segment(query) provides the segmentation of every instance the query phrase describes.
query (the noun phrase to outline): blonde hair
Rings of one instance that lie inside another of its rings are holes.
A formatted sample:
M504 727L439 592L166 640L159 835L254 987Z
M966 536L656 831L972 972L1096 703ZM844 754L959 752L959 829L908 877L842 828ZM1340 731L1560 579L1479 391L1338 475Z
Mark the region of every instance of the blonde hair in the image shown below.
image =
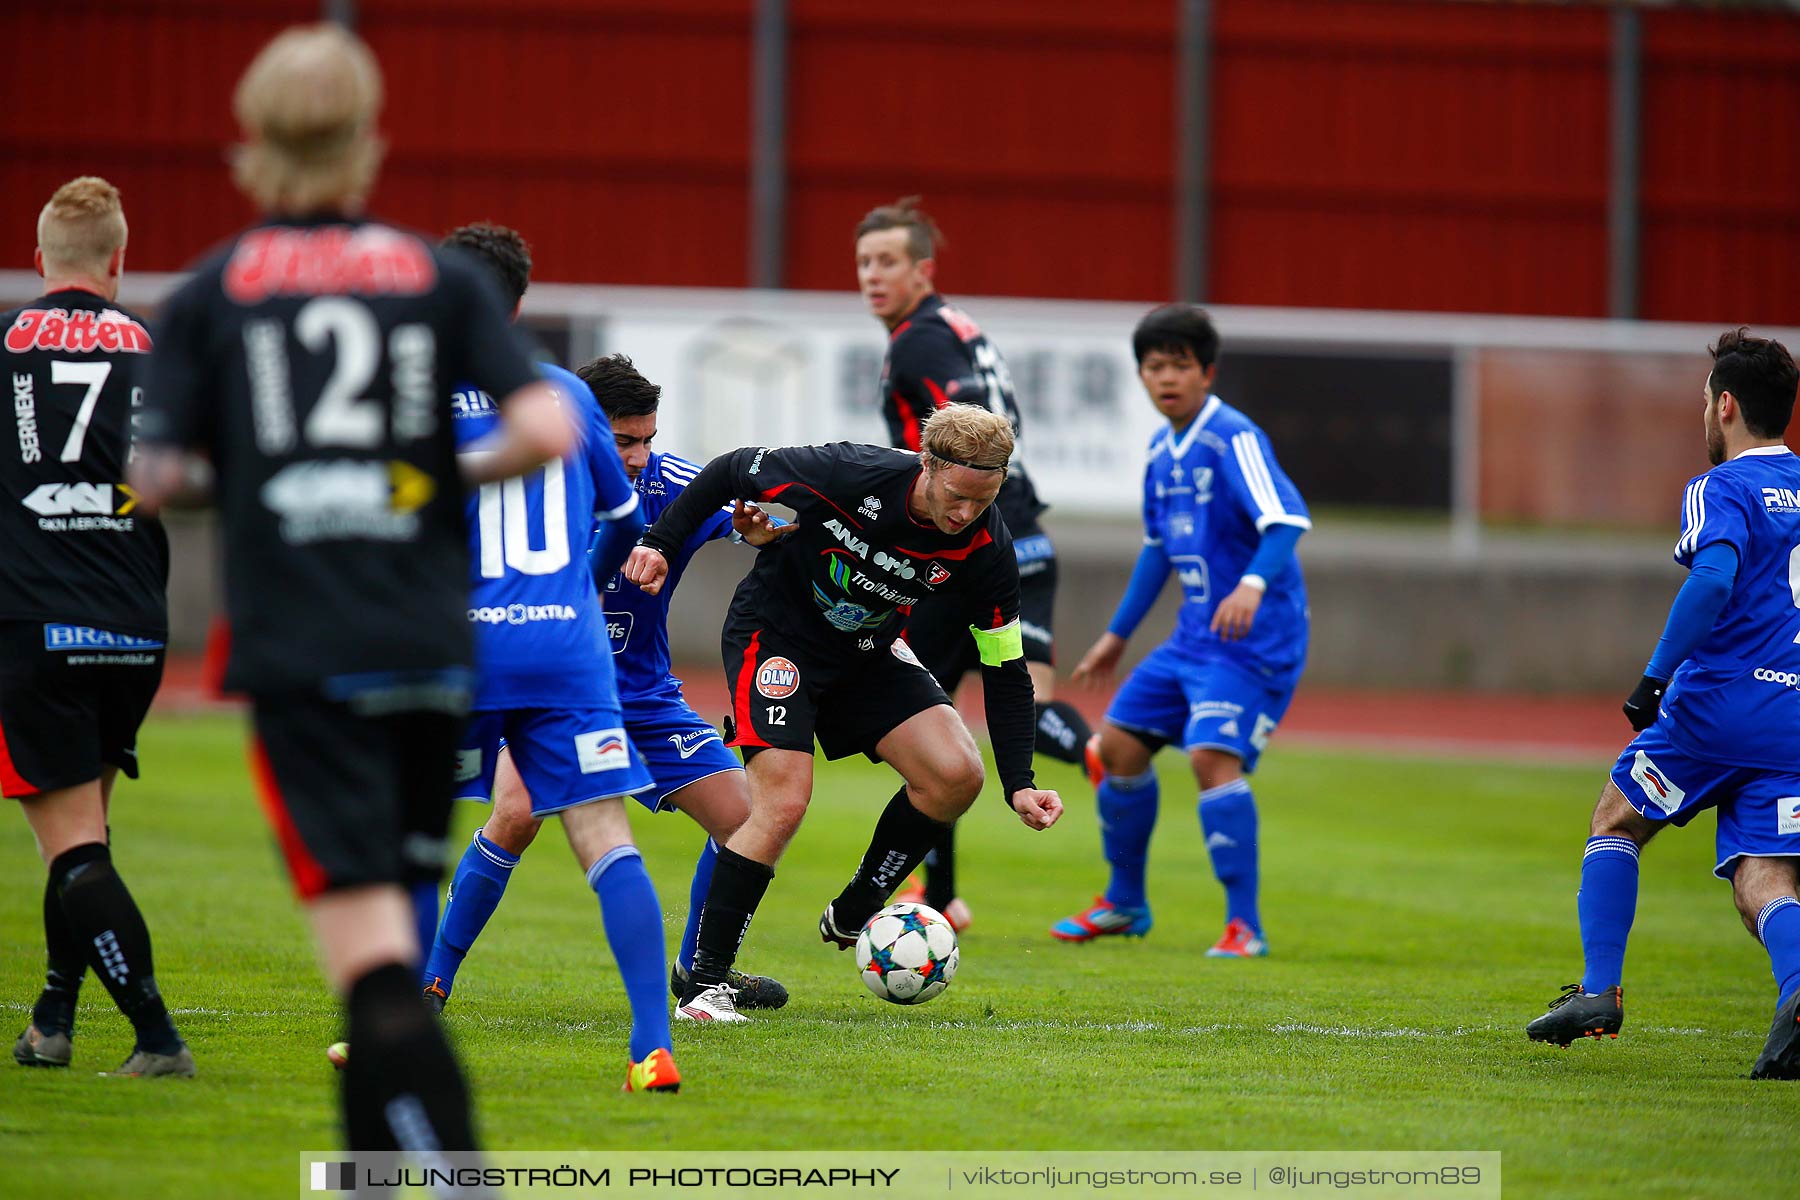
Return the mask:
M924 454L938 466L955 465L984 470L1005 470L1014 450L1014 433L1008 417L983 408L965 404L950 404L932 414L921 430L921 441Z
M118 190L102 177L82 176L61 185L42 209L37 222L37 244L50 268L105 271L112 254L126 244L128 231Z
M328 23L289 28L266 45L239 80L232 106L247 140L232 156L235 182L265 210L295 214L358 203L371 190L385 147L374 126L384 96L380 68L366 44L340 26Z

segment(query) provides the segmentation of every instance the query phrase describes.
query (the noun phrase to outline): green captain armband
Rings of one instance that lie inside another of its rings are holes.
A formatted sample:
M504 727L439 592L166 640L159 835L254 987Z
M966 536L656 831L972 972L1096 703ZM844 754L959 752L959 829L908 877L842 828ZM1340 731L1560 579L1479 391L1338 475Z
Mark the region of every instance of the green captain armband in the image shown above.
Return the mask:
M985 630L973 625L969 627L976 643L980 660L983 666L1000 666L1011 660L1024 658L1020 620L1016 619L997 629Z

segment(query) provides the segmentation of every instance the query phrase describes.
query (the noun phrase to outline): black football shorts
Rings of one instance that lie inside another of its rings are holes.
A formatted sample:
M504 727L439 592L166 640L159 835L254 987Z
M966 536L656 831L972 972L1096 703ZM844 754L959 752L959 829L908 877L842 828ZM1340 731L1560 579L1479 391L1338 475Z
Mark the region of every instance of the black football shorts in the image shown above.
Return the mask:
M874 749L884 736L915 715L937 705L949 705L950 699L902 641L866 652L800 643L733 609L721 636L727 679L732 698L733 744L749 755L766 747L813 753L814 737L829 760L860 753L879 761Z
M263 807L300 898L309 899L328 891L363 885L432 883L442 878L452 801L455 760L464 721L461 717L439 711L405 711L376 716L357 715L344 703L307 693L254 696L251 769Z
M30 621L0 621L0 789L8 798L23 798L100 779L104 766L115 766L132 778L138 777L136 735L161 682L165 651L161 640L128 636L84 625Z

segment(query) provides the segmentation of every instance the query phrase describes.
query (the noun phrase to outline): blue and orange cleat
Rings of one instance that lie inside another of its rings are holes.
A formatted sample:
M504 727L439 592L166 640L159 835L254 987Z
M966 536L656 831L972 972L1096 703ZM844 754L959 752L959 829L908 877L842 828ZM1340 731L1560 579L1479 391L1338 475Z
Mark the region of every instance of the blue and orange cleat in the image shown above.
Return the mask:
M1547 1012L1529 1023L1526 1031L1531 1040L1548 1042L1566 1048L1574 1041L1583 1038L1617 1037L1623 1022L1622 986L1614 986L1596 994L1585 993L1578 982L1564 987L1561 994L1550 1004Z
M652 1092L675 1093L680 1090L681 1079L669 1049L655 1049L643 1062L628 1062L628 1072L626 1081L621 1090L625 1092Z
M1205 952L1205 956L1211 958L1251 958L1268 956L1268 947L1266 941L1242 919L1234 918L1228 922L1219 940Z
M1098 789L1104 781L1105 773L1099 754L1100 734L1093 734L1085 745L1083 758L1086 774L1092 786Z
M1087 910L1059 920L1050 930L1052 936L1065 942L1084 942L1110 935L1119 935L1141 938L1147 934L1153 924L1149 906L1137 908L1119 907L1101 897L1096 897L1094 905Z
M440 977L433 977L432 982L422 987L422 998L427 1007L435 1014L443 1014L448 998L448 992L445 988Z

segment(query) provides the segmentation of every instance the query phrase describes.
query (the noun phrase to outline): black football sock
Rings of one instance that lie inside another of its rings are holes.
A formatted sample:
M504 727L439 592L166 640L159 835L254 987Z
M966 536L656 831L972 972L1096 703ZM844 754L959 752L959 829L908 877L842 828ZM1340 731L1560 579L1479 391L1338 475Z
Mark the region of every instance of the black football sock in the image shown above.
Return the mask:
M924 904L942 912L956 895L955 826L938 826L926 860Z
M108 846L89 842L64 852L53 861L50 871L71 939L82 948L90 964L136 1032L136 1048L152 1053L175 1054L182 1045L155 983L151 942L145 923L127 888L112 866Z
M871 842L853 878L831 905L838 930L853 931L865 924L888 900L895 887L915 869L946 826L913 807L904 786L892 798L878 820Z
M773 867L743 856L724 846L718 850L713 877L701 914L693 965L683 999L684 1004L709 987L727 982L750 923L774 875Z
M1036 734L1034 746L1036 753L1064 762L1079 766L1084 764L1085 747L1092 736L1091 728L1079 711L1066 701L1054 700L1047 703L1034 704L1036 715Z
M348 1000L348 1039L353 1051L341 1077L345 1133L350 1150L400 1150L420 1152L475 1149L475 1142L469 1095L461 1072L439 1022L421 999L417 968L394 963L371 970L353 983Z
M79 943L71 932L58 895L54 875L47 875L43 901L43 912L47 957L46 983L33 1009L31 1023L46 1033L59 1032L72 1035L79 990L86 970L86 960Z

